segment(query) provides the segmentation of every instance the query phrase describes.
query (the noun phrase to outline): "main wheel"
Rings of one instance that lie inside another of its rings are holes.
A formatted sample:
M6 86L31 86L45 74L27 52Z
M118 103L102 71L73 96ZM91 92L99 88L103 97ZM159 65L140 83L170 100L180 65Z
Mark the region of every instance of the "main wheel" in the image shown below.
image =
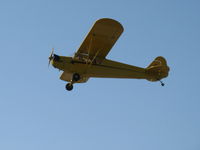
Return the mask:
M73 85L69 83L67 84L66 85L66 90L71 91L73 89Z
M73 81L78 82L76 81L80 80L80 75L78 73L74 73L73 76Z

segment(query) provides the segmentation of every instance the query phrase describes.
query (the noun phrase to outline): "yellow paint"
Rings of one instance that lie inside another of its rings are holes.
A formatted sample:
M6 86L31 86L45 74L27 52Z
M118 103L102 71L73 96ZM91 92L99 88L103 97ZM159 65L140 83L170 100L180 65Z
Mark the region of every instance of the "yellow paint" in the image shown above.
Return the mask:
M52 65L60 70L64 71L59 79L66 81L71 82L73 73L77 73L80 75L81 79L75 83L79 83L86 82L90 77L103 78L118 78L141 79L146 79L150 81L158 81L168 76L169 68L165 59L160 56L155 59L147 68L143 68L130 65L118 62L111 60L105 58L113 46L124 30L121 24L114 20L105 18L97 21L95 23L88 34L85 39L76 53L74 57L59 56L59 60L51 60Z

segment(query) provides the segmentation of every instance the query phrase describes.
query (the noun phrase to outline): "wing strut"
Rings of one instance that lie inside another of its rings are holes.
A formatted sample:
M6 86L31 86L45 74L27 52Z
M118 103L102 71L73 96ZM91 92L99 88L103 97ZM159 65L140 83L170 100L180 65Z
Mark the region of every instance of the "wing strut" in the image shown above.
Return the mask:
M91 49L92 45L93 38L91 37L89 46L88 51L88 56L90 56Z
M91 61L87 61L87 67L85 71L86 74L89 67L90 68L92 64L98 55L100 51L100 48L96 53L92 60ZM89 60L90 60L90 59L89 58Z

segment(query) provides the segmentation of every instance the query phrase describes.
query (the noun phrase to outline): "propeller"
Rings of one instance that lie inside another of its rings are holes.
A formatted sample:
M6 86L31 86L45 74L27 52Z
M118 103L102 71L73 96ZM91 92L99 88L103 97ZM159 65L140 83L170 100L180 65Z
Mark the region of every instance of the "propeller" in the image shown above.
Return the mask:
M49 66L51 61L53 58L54 53L54 49L53 47L51 53L49 57L49 61L48 66Z

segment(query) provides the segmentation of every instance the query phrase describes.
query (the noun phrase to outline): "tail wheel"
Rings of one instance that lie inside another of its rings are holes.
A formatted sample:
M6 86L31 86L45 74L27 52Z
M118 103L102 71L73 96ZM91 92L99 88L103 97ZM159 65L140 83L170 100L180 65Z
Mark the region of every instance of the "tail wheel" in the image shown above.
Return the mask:
M78 82L76 81L80 80L80 75L78 73L74 73L73 76L73 81Z
M71 91L73 88L73 84L69 83L67 84L66 85L66 90Z
M166 85L160 80L158 81L161 83L161 87L162 86Z

